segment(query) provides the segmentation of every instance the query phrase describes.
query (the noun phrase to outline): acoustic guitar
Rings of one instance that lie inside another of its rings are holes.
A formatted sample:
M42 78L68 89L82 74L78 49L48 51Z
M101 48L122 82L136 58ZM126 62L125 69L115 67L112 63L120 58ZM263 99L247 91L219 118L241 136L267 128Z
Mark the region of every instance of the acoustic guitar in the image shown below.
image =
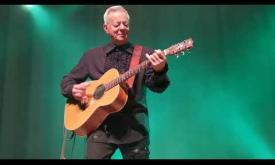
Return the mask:
M145 69L150 66L150 61L146 60L141 63L132 69L129 69L126 73L121 74L114 68L107 71L100 79L90 82L86 89L85 94L89 97L88 102L84 104L79 101L72 99L68 99L65 106L64 117L64 125L67 130L73 131L76 135L81 136L87 136L100 126L109 114L118 112L125 106L128 97L126 93L120 85L127 80L138 73L143 69ZM180 52L184 54L190 50L193 46L193 40L190 38L171 46L163 51L166 56L170 55L174 55L179 56Z

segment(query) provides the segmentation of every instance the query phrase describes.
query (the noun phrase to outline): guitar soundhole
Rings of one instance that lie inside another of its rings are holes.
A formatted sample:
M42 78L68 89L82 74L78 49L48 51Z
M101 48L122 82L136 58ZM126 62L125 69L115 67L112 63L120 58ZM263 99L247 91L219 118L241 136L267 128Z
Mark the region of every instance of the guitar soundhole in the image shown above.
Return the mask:
M103 95L105 91L105 87L102 83L102 85L98 86L95 91L93 95L94 98L96 99L100 99Z

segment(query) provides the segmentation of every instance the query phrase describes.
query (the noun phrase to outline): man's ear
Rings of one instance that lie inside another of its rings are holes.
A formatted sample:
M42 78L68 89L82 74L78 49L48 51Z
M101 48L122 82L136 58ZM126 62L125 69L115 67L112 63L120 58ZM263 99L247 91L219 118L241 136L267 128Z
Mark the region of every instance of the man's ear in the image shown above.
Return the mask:
M107 24L103 24L103 28L106 34L109 34Z

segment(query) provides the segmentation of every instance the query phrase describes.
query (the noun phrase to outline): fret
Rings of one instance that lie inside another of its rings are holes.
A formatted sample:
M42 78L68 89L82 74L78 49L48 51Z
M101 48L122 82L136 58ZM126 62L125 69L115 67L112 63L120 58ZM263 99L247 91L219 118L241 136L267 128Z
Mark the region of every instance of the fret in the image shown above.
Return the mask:
M145 69L150 66L150 64L149 60L145 60L136 67L132 69L131 69L126 72L122 74L118 77L106 84L104 84L105 87L105 91L107 91L112 88L120 84L136 74L137 74L143 69ZM184 51L187 51L193 47L193 41L192 39L188 39L186 40L185 40L180 43L173 45L170 47L164 50L163 53L166 55L164 56L170 55L174 55L178 56L179 53L183 53L184 56Z

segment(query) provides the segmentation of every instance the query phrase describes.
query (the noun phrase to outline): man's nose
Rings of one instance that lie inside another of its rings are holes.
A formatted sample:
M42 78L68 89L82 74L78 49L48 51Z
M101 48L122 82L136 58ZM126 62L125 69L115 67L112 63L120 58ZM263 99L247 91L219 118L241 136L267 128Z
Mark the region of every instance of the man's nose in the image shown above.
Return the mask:
M120 29L127 29L128 27L122 24L118 27L120 27Z

